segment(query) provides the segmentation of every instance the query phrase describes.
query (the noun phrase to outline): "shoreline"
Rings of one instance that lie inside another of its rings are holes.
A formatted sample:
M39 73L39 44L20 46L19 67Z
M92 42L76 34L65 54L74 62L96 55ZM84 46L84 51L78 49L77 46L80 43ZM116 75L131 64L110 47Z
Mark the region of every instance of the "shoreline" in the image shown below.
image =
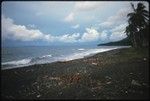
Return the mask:
M137 51L132 48L125 48L121 49L116 49L96 54L92 56L63 62L62 61L44 64L41 64L17 68L2 70L2 76L1 74L2 82L2 99L148 99L149 97L149 50L145 49Z
M116 46L120 48L117 48L113 49L100 52L90 55L92 54L90 54L86 56L81 57L69 60L60 60L52 62L44 63L31 64L19 66L11 67L12 66L1 69L2 70L14 69L19 68L26 68L30 66L39 65L49 64L53 63L62 62L66 62L75 60L82 59L89 57L91 57L97 54L100 54L104 52L108 52L113 50L120 49L130 48L132 46L124 46L122 46L124 47ZM79 52L79 54L80 54L80 53Z

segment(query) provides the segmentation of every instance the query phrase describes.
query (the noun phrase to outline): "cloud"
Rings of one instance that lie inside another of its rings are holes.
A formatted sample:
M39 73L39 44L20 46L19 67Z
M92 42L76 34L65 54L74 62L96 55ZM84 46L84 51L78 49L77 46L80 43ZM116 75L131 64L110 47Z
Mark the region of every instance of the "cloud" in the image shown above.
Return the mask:
M103 30L105 31L100 32L98 31L94 28L86 28L86 32L84 33L83 34L81 37L80 41L82 42L86 42L89 41L87 42L92 41L97 41L98 40L103 41L107 41L108 37L108 35L107 31Z
M78 11L88 11L93 10L99 7L100 7L101 3L102 4L104 3L96 2L92 2L86 1L84 2L76 2L75 6L74 7L75 10Z
M111 33L112 33L109 38L109 40L113 41L117 41L123 39L127 37L125 33L124 34L125 30L125 29L127 25L127 23L123 24L121 24L121 25L116 27L112 29L111 28Z
M80 25L78 24L71 27L71 28L75 29L79 28Z
M83 34L81 38L81 41L93 41L98 39L99 37L99 32L97 30L90 28L86 28L86 32L84 33Z
M109 18L105 21L99 24L101 27L108 28L112 28L114 26L119 25L125 22L123 21L126 21L127 17L127 15L130 11L131 13L131 10L127 8L123 8L119 10L116 14L117 15L115 15L108 17Z
M103 41L108 41L108 32L105 30L101 32L103 33L100 34L100 40Z
M75 14L77 16L79 11L80 13L81 11L84 12L88 12L99 8L99 9L103 8L103 9L107 6L105 5L109 5L111 3L109 2L101 2L103 1L99 2L94 1L96 2L91 1L93 2L89 1L79 1L81 2L76 2L70 14L65 17L64 20L64 21L69 22L71 22L75 20L74 17L75 19ZM87 18L91 20L91 17L89 17Z
M67 34L64 35L60 37L58 37L59 40L65 42L72 42L70 43L75 42L77 42L78 38L79 40L80 34L79 33L75 33L71 35Z
M72 12L67 16L65 17L64 21L68 22L72 22L74 19L74 13Z
M45 34L40 31L41 30L35 29L28 29L26 26L22 25L18 25L14 24L14 21L13 20L2 15L2 35L3 39L11 39L15 40L28 41L41 40L50 42L54 41L69 42L75 42L80 35L79 33L69 34L62 35L58 36L54 36L50 34Z
M120 40L126 37L125 33L124 33L126 25L127 25L126 23L115 27L109 30L112 33L110 34L107 32L109 31L103 30L101 32L96 29L91 27L92 28L86 28L86 31L83 33L79 33L67 34L56 36L49 34L42 33L39 29L31 29L33 28L28 29L25 25L19 25L15 24L13 20L2 15L2 39L9 39L25 41L31 41L40 40L50 42L64 42L68 43L79 42L88 42L97 41L99 40L104 42L109 41L115 41ZM80 26L78 25L73 26L76 28Z
M35 28L37 27L33 24L26 25L30 28Z
M13 20L9 18L4 18L6 17L2 16L2 36L5 38L11 38L15 40L30 41L39 39L44 38L44 34L39 30L35 29L27 29L27 27L23 25L18 25L14 24L14 21Z

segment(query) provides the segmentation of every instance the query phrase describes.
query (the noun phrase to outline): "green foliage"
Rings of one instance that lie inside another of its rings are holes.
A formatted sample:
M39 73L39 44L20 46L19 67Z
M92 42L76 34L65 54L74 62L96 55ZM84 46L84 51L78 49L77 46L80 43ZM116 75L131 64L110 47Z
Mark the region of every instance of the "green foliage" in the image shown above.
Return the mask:
M144 46L149 46L149 38L148 40L149 34L149 12L145 10L145 8L144 4L140 3L137 4L137 8L136 9L132 3L131 4L133 11L134 12L132 12L127 15L128 19L128 24L130 24L126 27L126 31L125 32L130 40L131 40L132 46L136 48L140 48Z

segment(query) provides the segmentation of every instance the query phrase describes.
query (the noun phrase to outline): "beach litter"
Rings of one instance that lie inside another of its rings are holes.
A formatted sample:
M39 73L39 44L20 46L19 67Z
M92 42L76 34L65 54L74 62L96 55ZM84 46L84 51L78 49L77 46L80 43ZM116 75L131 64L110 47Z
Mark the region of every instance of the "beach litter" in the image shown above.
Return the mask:
M142 59L145 61L148 59L144 58Z
M132 73L131 71L130 75L134 74Z
M111 77L107 76L104 77L107 79L111 79Z
M59 91L59 95L62 95L64 93L60 92Z
M44 78L48 78L48 75L45 75L43 78L46 79Z
M105 84L111 84L111 81L110 81Z
M133 80L132 80L131 84L133 85L140 86L142 85L137 81Z
M98 64L93 62L92 65L96 65Z
M42 95L37 95L37 99L38 98Z

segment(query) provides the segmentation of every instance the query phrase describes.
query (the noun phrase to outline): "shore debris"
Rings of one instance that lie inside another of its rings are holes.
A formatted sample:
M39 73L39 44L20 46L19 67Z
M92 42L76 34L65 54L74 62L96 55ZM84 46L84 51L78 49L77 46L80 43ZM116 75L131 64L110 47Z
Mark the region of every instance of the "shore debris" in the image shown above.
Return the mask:
M32 86L37 84L37 82L34 82L32 85Z
M134 73L131 73L133 72L129 73L131 75Z
M148 59L144 58L142 59L145 61Z
M58 77L49 77L49 80L60 80L60 78Z
M42 95L37 95L37 99L38 98Z
M92 62L92 65L97 65L97 63Z
M105 84L111 84L111 81L110 81Z
M48 78L48 75L45 75L43 78L46 79L44 78Z
M91 88L92 91L99 90L103 87L100 86L95 87Z
M126 95L128 92L129 91L125 91Z
M69 81L71 82L69 83L74 83L72 82L77 83L79 82L81 78L80 73L78 73L70 77Z
M64 93L60 92L59 91L59 95L62 95Z
M26 70L26 72L30 72L32 70Z
M104 77L107 79L111 79L111 77L107 76Z
M131 84L133 85L140 86L142 85L137 81L133 80L132 80Z

